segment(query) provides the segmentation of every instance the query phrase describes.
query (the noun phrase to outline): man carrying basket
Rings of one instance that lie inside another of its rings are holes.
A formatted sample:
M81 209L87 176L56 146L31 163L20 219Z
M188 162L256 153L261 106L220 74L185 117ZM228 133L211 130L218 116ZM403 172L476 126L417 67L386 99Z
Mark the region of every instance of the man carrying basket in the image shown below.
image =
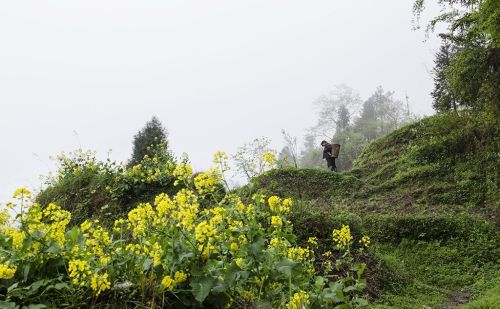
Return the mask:
M325 141L321 141L321 145L323 148L323 158L326 159L328 168L333 171L337 171L337 166L336 168L335 160L338 156L340 148L340 144L333 144L333 145Z

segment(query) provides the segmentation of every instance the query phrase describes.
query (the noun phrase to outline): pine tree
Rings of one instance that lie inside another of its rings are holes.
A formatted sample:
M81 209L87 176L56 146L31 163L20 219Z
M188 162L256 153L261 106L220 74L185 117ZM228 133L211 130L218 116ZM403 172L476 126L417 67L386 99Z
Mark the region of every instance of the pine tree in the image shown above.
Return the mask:
M451 45L445 42L441 46L439 52L436 54L434 62L435 66L433 70L434 88L431 94L433 101L433 105L434 109L438 112L443 112L451 110L457 111L457 101L455 96L448 82L446 75L446 71L449 66L450 60L453 53Z
M153 116L151 120L147 122L145 126L134 136L133 145L133 152L128 166L133 166L141 162L145 155L151 156L160 155L164 155L170 158L172 157L168 148L168 133L156 116Z

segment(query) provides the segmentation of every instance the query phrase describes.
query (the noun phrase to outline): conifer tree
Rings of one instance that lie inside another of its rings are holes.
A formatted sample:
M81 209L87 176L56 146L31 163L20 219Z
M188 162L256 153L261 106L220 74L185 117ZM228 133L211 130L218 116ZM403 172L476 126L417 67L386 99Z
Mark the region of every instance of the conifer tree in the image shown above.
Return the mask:
M159 119L154 115L151 120L147 122L145 126L134 136L133 145L133 152L128 166L133 166L141 162L145 155L152 156L157 155L166 156L170 159L172 157L168 148L168 139L167 141L168 134L167 130L163 126Z

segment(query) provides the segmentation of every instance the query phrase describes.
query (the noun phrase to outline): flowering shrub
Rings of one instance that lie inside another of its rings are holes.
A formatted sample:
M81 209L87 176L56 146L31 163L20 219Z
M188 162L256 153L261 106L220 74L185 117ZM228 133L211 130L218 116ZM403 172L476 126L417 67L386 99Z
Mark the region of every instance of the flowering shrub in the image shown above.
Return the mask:
M192 182L192 169L184 163L172 167L180 191L173 195L159 194L152 203L141 203L129 212L127 217L116 220L111 231L105 228L97 221L86 221L78 226L68 227L72 215L54 204L44 207L28 201L29 191L16 194L20 204L30 207L11 221L4 211L0 217L0 242L3 248L0 252L0 284L9 288L0 293L3 304L22 305L38 302L52 306L106 303L141 303L151 307L199 306L214 307L244 307L253 306L279 308L300 308L362 305L366 303L362 296L365 283L361 277L365 265L346 265L355 273L338 272L336 278L320 276L314 265L314 248L318 241L312 237L306 247L297 246L288 216L293 206L292 200L272 196L254 195L251 202L246 204L237 196L228 194L220 201L213 200L211 207L200 207L200 201L213 193L222 180L222 173L215 168L197 175ZM338 258L337 269L349 263L350 244L354 241L346 225L339 231L333 231ZM369 240L362 237L362 244L368 245Z
M44 205L51 203L56 203L64 209L72 213L72 223L79 224L90 218L99 218L102 224L110 226L117 215L122 217L131 209L141 202L153 201L155 196L163 192L171 194L177 192L181 186L174 187L174 182L177 178L173 173L177 166L169 153L165 152L164 144L147 146L147 151L152 155L146 155L136 165L126 166L110 160L99 161L94 152L79 150L57 156L57 173L52 177L47 178L46 182L47 186L36 198L37 203ZM192 170L188 175L192 175Z

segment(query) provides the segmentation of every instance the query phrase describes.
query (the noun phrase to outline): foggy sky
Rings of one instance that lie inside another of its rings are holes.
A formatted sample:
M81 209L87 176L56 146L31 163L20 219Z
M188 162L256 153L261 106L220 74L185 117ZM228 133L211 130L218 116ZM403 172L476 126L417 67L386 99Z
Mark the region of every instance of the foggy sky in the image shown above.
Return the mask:
M430 96L433 53L438 49L438 41L432 37L426 43L423 31L411 31L411 0L359 1L259 1L191 1L187 0L101 1L23 1L7 0L0 3L0 202L6 202L16 187L40 188L39 175L48 173L54 166L49 156L79 148L96 150L103 159L112 148L111 158L121 161L129 159L133 135L155 114L168 129L172 149L177 154L188 153L196 170L207 168L216 149L233 152L237 147L257 137L268 136L278 150L282 147L281 128L301 137L305 129L317 121L312 102L337 84L344 83L359 91L364 100L381 84L385 90L396 90L395 97L403 99L407 93L414 112L421 115L432 113Z

